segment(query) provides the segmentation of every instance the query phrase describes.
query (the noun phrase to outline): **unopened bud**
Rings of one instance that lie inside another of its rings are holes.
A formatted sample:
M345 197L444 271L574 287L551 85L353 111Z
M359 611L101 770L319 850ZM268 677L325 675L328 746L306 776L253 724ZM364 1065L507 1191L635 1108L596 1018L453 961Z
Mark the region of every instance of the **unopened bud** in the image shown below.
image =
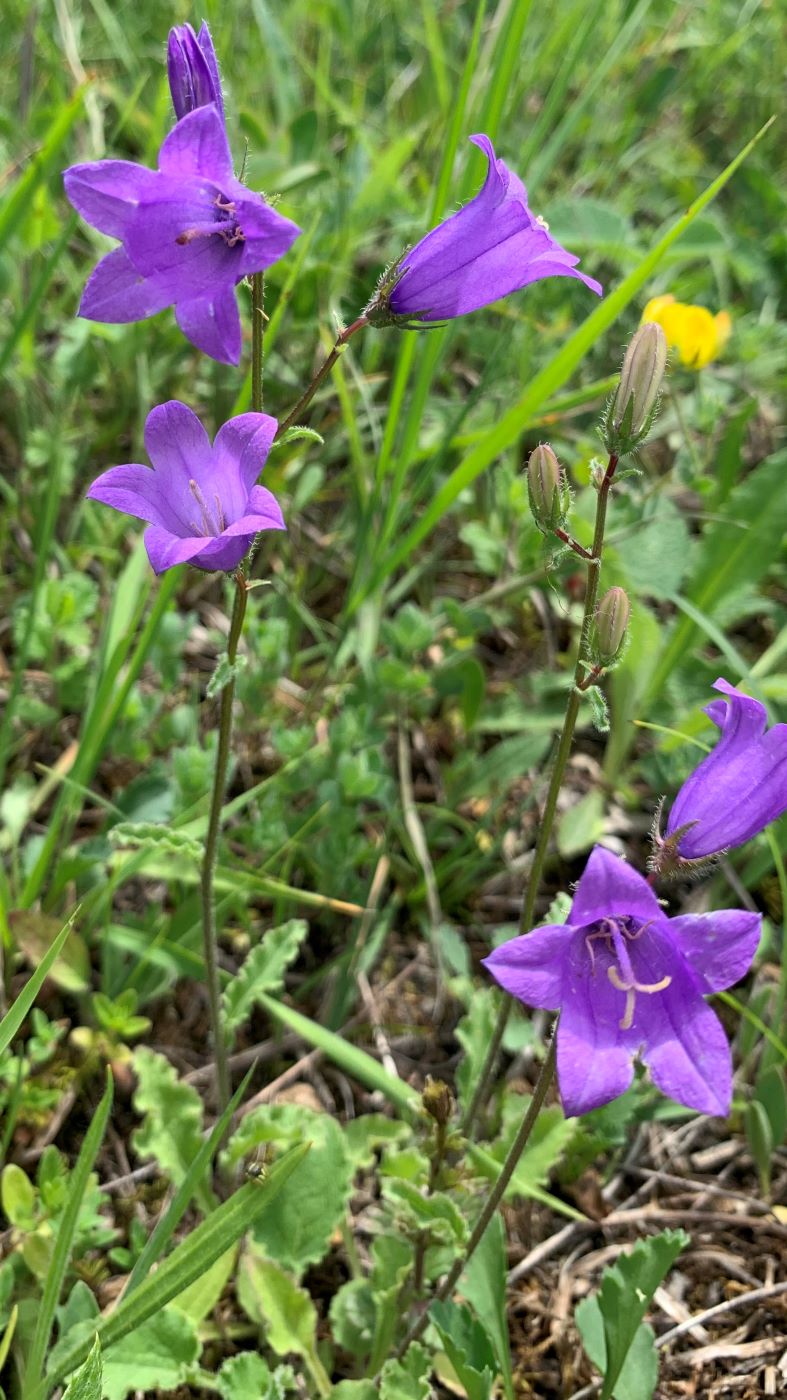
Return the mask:
M550 535L563 524L568 506L568 490L563 478L558 460L552 448L547 444L539 444L531 454L527 466L528 493L531 512L538 527L545 535Z
M608 450L622 453L629 451L648 434L656 408L657 401L666 368L668 346L665 334L661 326L654 322L647 322L638 329L631 341L625 355L619 383L609 410L605 427Z
M598 604L595 618L596 628L595 635L597 658L600 663L606 666L612 663L618 656L625 640L630 614L630 604L626 592L621 587L612 587L604 596Z
M452 1096L448 1087L445 1083L427 1076L426 1083L422 1093L422 1102L425 1110L440 1126L445 1126L450 1120L453 1105Z

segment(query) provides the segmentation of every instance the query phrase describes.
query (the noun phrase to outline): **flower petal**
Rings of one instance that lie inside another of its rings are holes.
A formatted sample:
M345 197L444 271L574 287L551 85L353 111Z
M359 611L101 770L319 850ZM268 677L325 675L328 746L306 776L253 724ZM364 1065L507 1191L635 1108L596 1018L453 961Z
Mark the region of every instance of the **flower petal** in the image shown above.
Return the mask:
M92 484L86 494L87 498L107 504L113 508L177 534L184 533L185 524L177 512L174 495L162 488L161 477L154 471L140 464L128 464L112 468L100 475Z
M196 536L183 538L157 525L151 525L145 533L144 540L150 562L156 574L160 574L175 565L193 560L206 546L208 542L205 537Z
M601 846L595 846L577 886L569 918L572 925L579 927L594 923L605 918L631 916L645 921L665 917L647 880L623 860Z
M607 1002L607 988L603 988L602 1003L587 987L582 987L566 1002L559 1021L557 1035L557 1072L561 1099L566 1116L578 1116L602 1105L623 1094L631 1084L633 1076L632 1052L624 1042L616 1020L610 1018Z
M268 489L261 486L254 486L249 495L244 515L226 528L220 538L229 539L248 534L253 535L265 530L287 530L278 501Z
M153 278L143 278L131 264L123 248L117 248L102 258L91 275L84 290L78 313L83 318L111 324L132 322L155 314L171 304L174 297L169 287L161 287Z
M243 230L245 242L240 246L239 274L245 276L264 269L285 255L301 231L299 226L273 208L260 196L251 194L244 188L243 197L236 200L236 211L238 223Z
M240 362L242 344L241 321L234 290L228 289L217 293L211 298L200 298L179 302L176 307L176 319L184 335L202 352L221 362L236 365Z
M129 221L135 214L140 202L154 199L159 178L157 173L137 164L120 160L104 160L72 166L64 172L64 188L69 201L86 222L103 233L122 240Z
M236 502L225 501L225 514L228 520L235 520L243 513L249 493L263 470L278 427L277 420L268 415L259 413L246 413L232 418L220 428L214 443L215 457L229 480L237 479L237 510L228 508Z
M220 229L228 227L216 220L215 198L221 197L213 186L189 180L178 182L166 181L166 196L141 207L125 229L124 245L129 259L141 274L156 277L162 284L166 279L171 289L171 301L184 301L200 296L211 296L222 284L233 287L240 276L239 266L242 252L242 243L232 247L221 237Z
M721 1023L708 1005L676 977L668 989L646 999L654 1005L649 1008L647 1044L643 1047L642 1056L649 1068L653 1081L661 1091L677 1101L700 1112L726 1116L731 1104L732 1069L730 1049Z
M199 537L204 528L199 502L194 495L189 482L194 481L202 494L213 516L214 498L220 491L221 481L215 467L213 451L209 438L200 420L188 406L175 399L152 408L146 421L144 434L146 450L156 470L160 491L168 497L183 526L177 533L189 538Z
M225 126L218 109L213 105L198 107L180 119L165 139L159 153L159 169L168 175L203 176L219 183L233 178L232 161Z
M570 925L546 925L535 929L531 932L511 939L499 946L482 962L501 987L527 1005L552 1010L559 1009L563 998L563 975L567 957L573 941L580 935Z
M704 992L709 993L723 990L737 982L749 969L756 953L760 937L762 918L761 914L740 910L722 910L704 914L679 916L666 922L670 939L678 950L694 969Z

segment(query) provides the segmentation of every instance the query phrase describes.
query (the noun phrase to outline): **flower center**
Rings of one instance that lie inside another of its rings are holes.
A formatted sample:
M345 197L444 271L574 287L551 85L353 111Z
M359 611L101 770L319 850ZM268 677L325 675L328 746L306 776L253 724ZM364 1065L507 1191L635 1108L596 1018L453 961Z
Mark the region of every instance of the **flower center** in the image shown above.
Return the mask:
M619 1023L619 1029L626 1030L632 1027L637 993L654 994L663 991L671 984L672 978L668 974L653 984L637 981L631 961L628 944L640 937L651 925L652 920L640 925L632 918L604 919L584 939L591 957L591 964L594 972L595 956L591 943L595 940L601 940L614 960L607 970L608 979L614 988L626 994L624 1013Z
M178 245L185 245L201 237L219 236L229 248L233 248L239 243L245 241L245 236L236 219L236 207L234 202L226 200L219 192L214 202L214 207L218 212L214 224L209 229L192 228L181 233L175 240Z
M215 519L212 515L204 496L195 480L189 479L189 490L200 511L201 523L197 524L191 519L187 521L187 525L193 532L194 536L202 536L213 538L223 533L226 524L222 507L218 494L214 493L213 499L215 504Z

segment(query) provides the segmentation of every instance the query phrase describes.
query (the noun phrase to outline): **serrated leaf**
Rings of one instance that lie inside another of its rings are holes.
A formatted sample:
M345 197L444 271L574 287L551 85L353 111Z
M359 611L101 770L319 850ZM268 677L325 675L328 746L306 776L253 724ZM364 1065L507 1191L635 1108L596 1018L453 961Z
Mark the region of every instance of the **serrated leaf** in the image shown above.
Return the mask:
M204 844L192 836L167 826L149 822L118 822L107 832L110 844L117 847L132 847L144 850L167 851L179 856L187 856L197 861L201 861L204 855Z
M615 1400L652 1400L658 1380L658 1360L654 1342L654 1331L647 1322L639 1324L612 1394ZM606 1367L606 1349L604 1333L604 1322L597 1298L593 1296L580 1301L575 1310L575 1320L589 1358L603 1375Z
M248 663L248 657L243 654L237 656L234 662L230 662L228 655L224 653L220 657L207 685L206 694L209 699L215 698L230 682L234 682Z
M274 1142L284 1147L309 1140L311 1149L291 1186L287 1182L279 1195L276 1211L268 1213L254 1228L254 1238L270 1257L286 1269L299 1276L308 1265L319 1261L326 1253L332 1233L344 1217L352 1185L353 1167L345 1146L341 1128L333 1118L306 1108L290 1104L264 1105L248 1114L230 1141L225 1155L232 1164L246 1156L261 1143Z
M468 1308L449 1302L434 1302L430 1308L429 1316L437 1330L445 1352L465 1392L467 1400L487 1400L492 1392L492 1383L497 1369L495 1356L489 1337L480 1322L472 1316Z
M310 1295L275 1263L261 1254L258 1249L251 1247L242 1256L238 1277L238 1299L245 1312L254 1321L264 1326L268 1344L278 1356L293 1354L302 1356L322 1396L330 1392L330 1382L317 1354L316 1340L317 1312Z
M224 1400L283 1400L287 1390L293 1388L295 1379L290 1366L279 1366L272 1372L266 1361L255 1352L243 1352L225 1360L215 1377L215 1387Z
M274 449L290 443L303 440L313 442L319 445L324 445L324 439L317 431L302 425L293 425L277 438L273 445Z
M410 1232L429 1230L429 1243L460 1247L466 1242L468 1234L468 1224L465 1216L450 1196L444 1192L435 1192L429 1196L423 1195L418 1187L409 1181L389 1179L383 1183L383 1197L391 1203L404 1229Z
M201 1351L195 1324L176 1308L168 1307L155 1314L126 1337L107 1349L103 1359L103 1393L106 1400L122 1400L133 1389L149 1395L159 1390L173 1390L186 1380L189 1367L195 1363Z
M431 1370L431 1360L429 1355L419 1343L414 1342L410 1346L401 1361L390 1360L385 1363L380 1376L380 1400L430 1400L431 1392L429 1377Z
M136 1111L144 1116L145 1121L133 1134L132 1140L136 1151L143 1157L153 1157L176 1187L181 1184L192 1161L202 1146L203 1109L201 1099L194 1088L180 1081L175 1070L165 1057L141 1046L134 1051L133 1064L139 1082L132 1098ZM213 1203L213 1196L204 1181L197 1195L202 1208L209 1211Z
M95 1341L85 1362L72 1377L64 1393L63 1400L102 1400L104 1390L102 1382L103 1378L102 1355L98 1336Z
M351 1120L344 1127L344 1139L346 1149L355 1170L366 1170L374 1164L376 1148L401 1144L411 1138L412 1132L408 1124L388 1117L380 1113L362 1115Z
M308 934L308 922L302 919L292 919L267 932L260 944L252 949L245 961L224 992L223 1000L225 1027L228 1032L234 1031L248 1019L260 993L278 992L283 986L285 971L297 958L301 945Z
M614 1266L604 1272L597 1296L603 1320L606 1362L601 1400L610 1400L636 1333L656 1289L660 1285L677 1256L691 1241L683 1230L667 1230L658 1235L638 1242L630 1253L621 1255Z

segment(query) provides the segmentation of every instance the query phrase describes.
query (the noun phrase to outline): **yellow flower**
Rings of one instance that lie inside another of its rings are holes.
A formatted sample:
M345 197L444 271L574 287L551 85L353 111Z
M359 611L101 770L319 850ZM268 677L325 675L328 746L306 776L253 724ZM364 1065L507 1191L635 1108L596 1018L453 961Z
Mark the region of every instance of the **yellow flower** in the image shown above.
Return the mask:
M682 364L697 371L718 356L729 338L731 331L731 318L725 310L714 316L704 307L677 302L670 293L652 298L647 304L641 322L654 321L663 327L670 348L677 348Z

